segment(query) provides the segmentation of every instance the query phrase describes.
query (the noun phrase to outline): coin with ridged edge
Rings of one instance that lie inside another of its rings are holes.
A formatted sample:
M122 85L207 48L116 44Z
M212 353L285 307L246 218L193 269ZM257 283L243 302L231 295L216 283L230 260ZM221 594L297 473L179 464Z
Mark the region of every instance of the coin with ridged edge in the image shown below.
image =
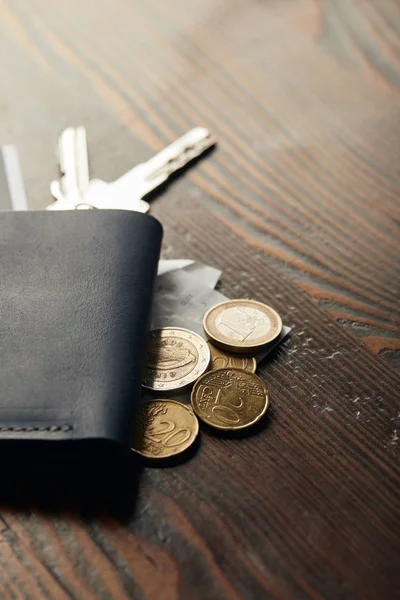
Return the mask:
M194 332L183 328L173 327L165 327L150 332L149 340L146 351L145 364L142 383L144 387L156 391L169 391L182 388L192 383L206 371L210 362L210 351L206 342L201 336Z
M136 415L133 445L132 450L147 458L156 459L166 459L181 453L188 449L194 443L199 431L199 425L198 420L192 410L183 404L174 400L164 399L154 399L139 404Z
M255 358L243 355L239 355L227 352L220 349L215 346L210 342L207 342L211 353L210 369L213 370L224 368L240 368L252 373L255 373L257 366L257 362Z
M236 430L249 427L258 421L267 411L269 404L269 396L267 387L264 381L259 377L242 369L220 369L208 372L198 379L193 388L191 395L191 402L193 410L200 419L212 427L224 430Z
M236 299L222 302L209 309L203 318L203 325L207 338L215 345L229 352L238 353L254 353L258 350L278 337L282 330L282 321L278 313L266 304L248 299Z

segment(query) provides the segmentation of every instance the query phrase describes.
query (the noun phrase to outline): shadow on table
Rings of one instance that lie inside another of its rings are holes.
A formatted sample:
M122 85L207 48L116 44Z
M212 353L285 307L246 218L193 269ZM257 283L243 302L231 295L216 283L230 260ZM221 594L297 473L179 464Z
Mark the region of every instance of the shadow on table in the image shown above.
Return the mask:
M130 520L134 513L142 464L133 452L117 447L111 447L96 443L66 442L26 442L26 443L7 441L0 444L1 475L0 502L0 511L6 507L23 510L31 510L33 506L44 512L55 513L62 511L76 512L88 518L99 516L112 516L121 521Z
M219 429L210 426L202 422L202 427L203 431L214 437L218 438L223 439L239 440L247 438L254 437L261 435L267 427L269 418L268 413L258 421L254 424L250 426L246 427L242 429L233 430L227 429L228 430Z

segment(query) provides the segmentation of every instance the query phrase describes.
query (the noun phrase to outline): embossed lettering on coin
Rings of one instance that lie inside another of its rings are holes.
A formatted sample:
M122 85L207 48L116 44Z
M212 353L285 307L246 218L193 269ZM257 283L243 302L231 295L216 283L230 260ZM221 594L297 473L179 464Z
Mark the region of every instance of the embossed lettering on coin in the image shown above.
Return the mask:
M185 386L191 383L204 373L210 363L210 351L205 341L197 333L181 328L165 327L151 332L149 341L146 351L145 366L143 380L143 386L153 390L174 390Z
M208 341L208 345L211 353L211 359L210 368L213 370L224 368L240 368L253 373L256 371L257 366L257 362L255 358L231 353L222 350L216 347Z
M192 410L177 401L164 399L143 402L139 406L137 411L133 445L132 449L140 454L149 458L165 459L180 453L187 449L196 439L199 429L198 421Z
M211 426L221 429L242 429L255 423L265 414L269 405L269 399L267 387L263 380L255 374L247 372L241 369L220 369L206 373L198 379L192 390L191 401L193 409L199 418Z
M262 303L251 300L241 299L243 300L229 300L216 305L207 312L204 318L203 325L206 334L213 344L225 350L240 353L249 353L257 351L261 347L277 338L282 331L282 322L280 317L274 309Z

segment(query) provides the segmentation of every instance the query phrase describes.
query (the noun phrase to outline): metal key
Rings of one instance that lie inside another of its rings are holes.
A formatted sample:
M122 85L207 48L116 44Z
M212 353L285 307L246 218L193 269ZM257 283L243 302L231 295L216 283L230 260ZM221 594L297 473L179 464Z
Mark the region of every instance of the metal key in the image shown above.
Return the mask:
M89 208L130 210L144 212L148 212L149 204L142 198L162 184L174 173L199 156L209 148L215 145L216 139L212 133L203 127L198 127L193 129L160 152L146 162L139 164L115 181L109 183L99 180L91 180L87 192L83 201L67 208Z
M151 192L167 181L172 174L181 169L216 143L216 139L211 132L202 127L197 127L187 133L147 161L136 166L114 182L108 184L108 193L105 199L108 208L113 207L128 210L140 210L140 206L144 204L143 197ZM90 191L86 200L90 203Z
M66 129L61 133L58 144L58 155L59 165L62 176L60 180L53 181L50 186L51 192L56 201L47 207L48 210L65 210L77 208L90 208L90 206L85 206L85 198L88 191L89 183L89 175L87 145L85 128L81 126L77 127L70 127Z
M0 210L10 210L23 211L28 210L28 206L23 178L18 153L16 147L11 145L8 145L0 147Z

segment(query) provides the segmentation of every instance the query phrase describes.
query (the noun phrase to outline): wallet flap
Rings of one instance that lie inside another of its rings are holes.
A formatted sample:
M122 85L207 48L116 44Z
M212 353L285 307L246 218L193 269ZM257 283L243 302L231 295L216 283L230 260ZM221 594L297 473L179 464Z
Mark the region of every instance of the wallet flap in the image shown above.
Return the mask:
M42 212L0 213L0 438L42 439L104 439L128 445L135 406L140 396L143 356L149 324L154 280L156 276L162 236L161 224L151 216L129 211L66 211L62 212Z

